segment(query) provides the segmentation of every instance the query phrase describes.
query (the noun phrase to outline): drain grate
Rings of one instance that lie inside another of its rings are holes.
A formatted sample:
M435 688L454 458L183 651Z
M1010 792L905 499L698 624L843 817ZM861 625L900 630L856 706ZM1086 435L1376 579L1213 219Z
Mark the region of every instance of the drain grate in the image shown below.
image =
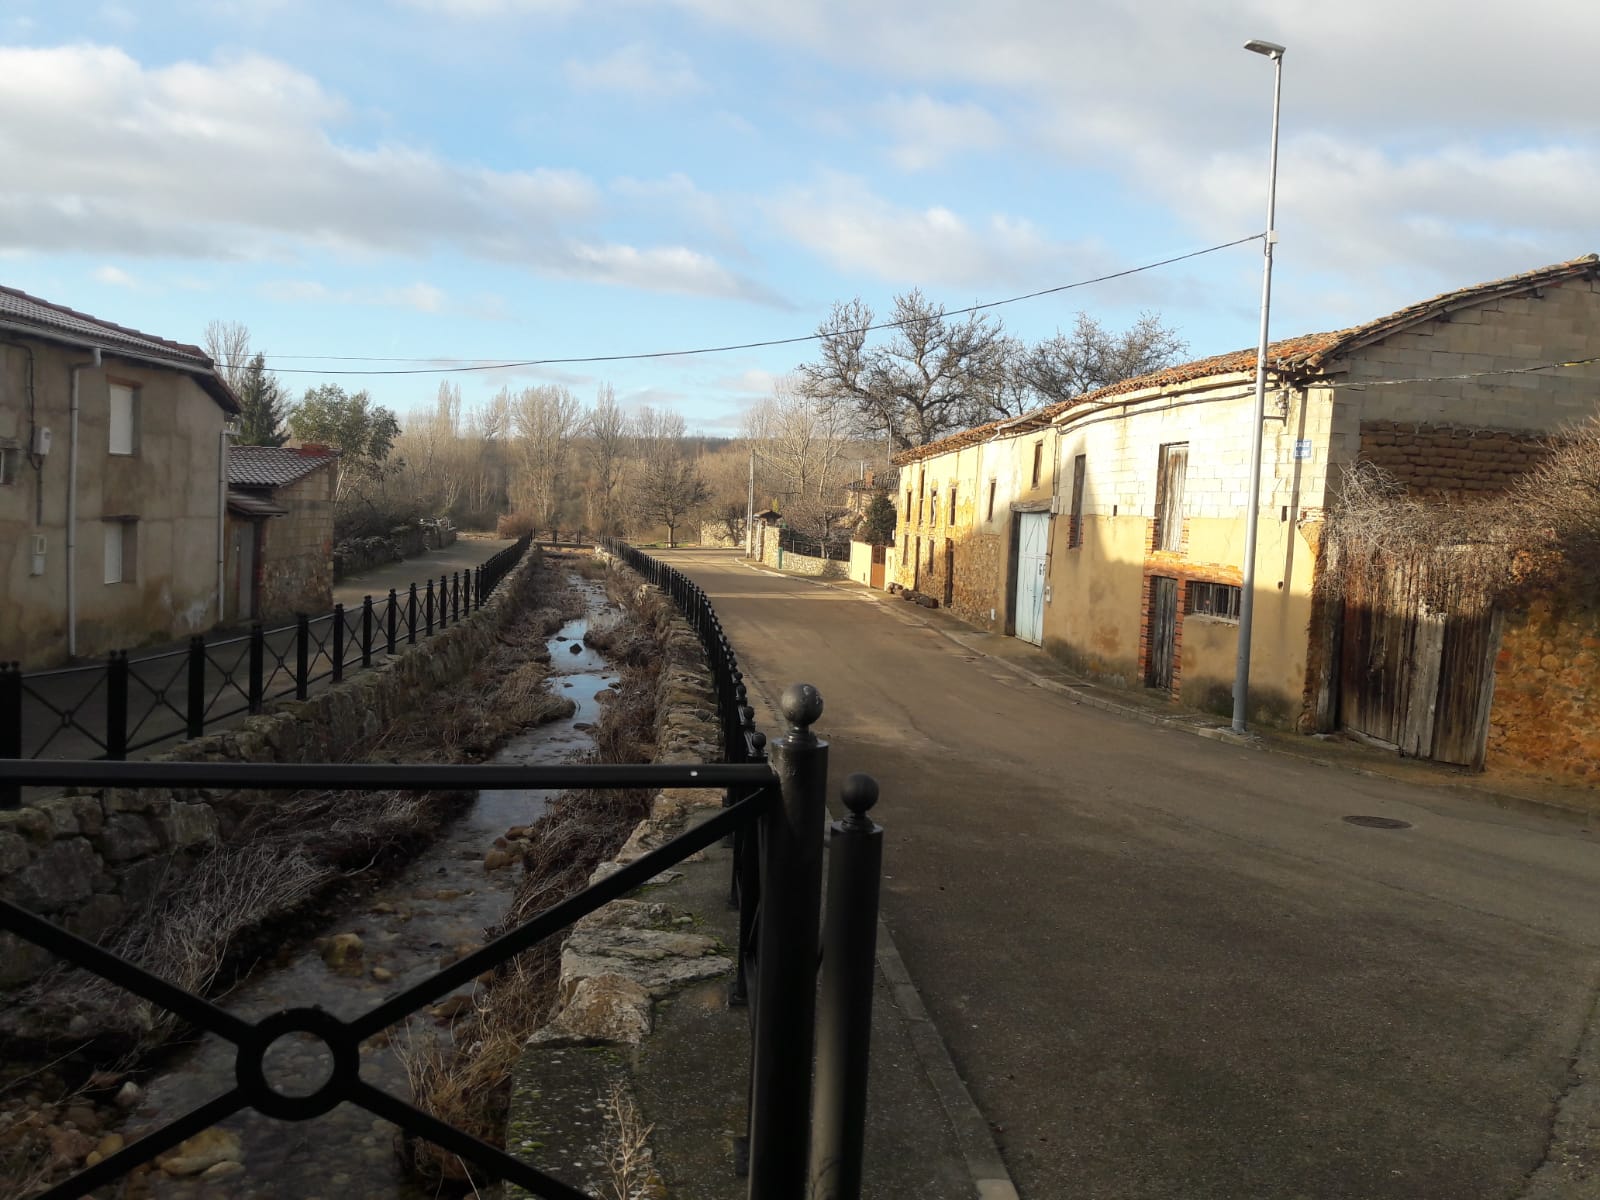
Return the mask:
M1411 823L1403 820L1370 815L1350 815L1342 818L1344 822L1364 827L1383 829L1404 829L1412 827Z

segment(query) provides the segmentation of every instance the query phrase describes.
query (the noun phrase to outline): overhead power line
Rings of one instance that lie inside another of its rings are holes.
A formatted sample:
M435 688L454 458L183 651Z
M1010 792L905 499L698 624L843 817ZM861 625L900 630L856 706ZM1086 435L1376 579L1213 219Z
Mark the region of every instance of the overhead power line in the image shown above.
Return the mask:
M456 365L369 369L273 368L276 374L314 374L328 376L391 376L453 374L560 365L575 365L685 357L794 345L818 341L829 335L814 333L775 339L683 349L635 353L536 358L498 361L413 358L397 359L349 356L265 355L269 359L382 362L449 363ZM1257 233L1143 265L1011 297L947 311L946 316L966 315L1123 278L1262 239L1263 234ZM838 333L864 333L902 327L906 321L883 321Z

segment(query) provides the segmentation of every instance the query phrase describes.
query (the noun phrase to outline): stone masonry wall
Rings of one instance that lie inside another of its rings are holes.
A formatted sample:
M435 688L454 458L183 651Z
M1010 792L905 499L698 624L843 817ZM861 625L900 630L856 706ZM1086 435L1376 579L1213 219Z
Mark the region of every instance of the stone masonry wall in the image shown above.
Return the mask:
M848 561L817 558L785 550L781 556L781 569L792 574L825 578L847 578L849 569ZM780 567L779 539L774 529L762 544L763 562L775 568Z
M265 537L260 588L260 612L264 621L290 617L298 613L319 614L332 609L333 561L333 470L323 468L275 492L273 500L289 510L285 516L264 522Z
M1388 421L1361 422L1361 457L1384 470L1414 494L1427 498L1458 499L1504 491L1515 479L1536 468L1550 452L1539 435L1504 430L1474 429L1454 425Z
M1600 786L1600 692L1595 681L1600 678L1600 605L1571 593L1541 596L1506 617L1496 662L1487 756L1488 766L1530 771L1560 782Z
M0 894L86 938L96 939L155 897L169 873L185 871L191 855L228 838L234 823L231 806L241 795L171 788L105 789L73 792L0 813ZM422 643L302 702L281 702L273 712L248 718L235 728L183 743L152 760L168 762L310 762L335 760L349 742L377 732L395 715L412 707L434 687L459 676L491 648L501 628L517 613L526 594L537 553L529 553L479 612ZM9 934L0 934L0 988L15 986L39 974L51 960L44 952Z

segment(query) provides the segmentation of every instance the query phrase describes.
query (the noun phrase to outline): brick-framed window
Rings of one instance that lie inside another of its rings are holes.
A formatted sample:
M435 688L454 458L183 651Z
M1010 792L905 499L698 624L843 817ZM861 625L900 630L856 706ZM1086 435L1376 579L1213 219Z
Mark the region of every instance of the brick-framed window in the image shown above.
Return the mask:
M1189 580L1185 589L1185 612L1190 615L1208 616L1237 623L1240 615L1241 587L1230 584Z
M1080 548L1083 543L1083 508L1087 455L1081 454L1074 457L1072 485L1069 514L1068 549Z
M1152 546L1153 550L1175 552L1181 551L1184 507L1184 491L1189 447L1188 443L1173 443L1160 446L1159 450L1155 513Z

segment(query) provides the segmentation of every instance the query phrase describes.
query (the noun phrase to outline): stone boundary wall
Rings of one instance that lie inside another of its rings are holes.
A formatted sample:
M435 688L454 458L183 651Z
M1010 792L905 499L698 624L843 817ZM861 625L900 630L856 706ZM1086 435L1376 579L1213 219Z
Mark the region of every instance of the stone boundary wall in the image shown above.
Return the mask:
M441 549L456 542L457 532L453 527L435 524L406 524L391 529L388 535L346 539L333 549L334 580L339 580L350 574L420 555L434 549Z
M823 578L848 578L850 563L846 561L819 558L785 550L781 554L781 570L791 574ZM765 564L780 569L779 539L776 535L764 541L761 548L763 553L762 560Z
M1535 598L1520 609L1507 614L1496 662L1488 744L1488 765L1533 773L1551 781L1593 788L1600 784L1600 691L1594 682L1600 678L1600 605L1568 588Z
M192 855L229 838L240 810L268 794L166 788L75 790L13 810L0 810L0 894L84 938L97 939L155 898L172 872L183 873ZM312 762L337 760L344 745L379 731L394 716L413 708L429 690L461 675L491 649L500 631L523 607L539 555L531 550L478 612L412 648L302 702L280 701L271 712L247 718L234 728L182 743L151 759L158 762ZM0 933L0 988L14 987L38 975L52 960L45 952L8 933Z
M712 938L664 923L665 906L634 899L618 899L577 922L563 942L556 1004L550 1019L529 1041L530 1046L614 1044L637 1045L653 1028L653 1003L687 984L733 972L734 963ZM656 763L701 763L721 760L721 735L710 671L697 635L675 609L660 643L664 659L657 686ZM655 795L649 812L613 860L599 864L590 877L591 886L682 833L702 810L722 808L722 792L715 789L666 789ZM640 579L636 596L663 595ZM632 571L600 551L596 552L614 571ZM657 878L660 882L674 876L670 870Z

